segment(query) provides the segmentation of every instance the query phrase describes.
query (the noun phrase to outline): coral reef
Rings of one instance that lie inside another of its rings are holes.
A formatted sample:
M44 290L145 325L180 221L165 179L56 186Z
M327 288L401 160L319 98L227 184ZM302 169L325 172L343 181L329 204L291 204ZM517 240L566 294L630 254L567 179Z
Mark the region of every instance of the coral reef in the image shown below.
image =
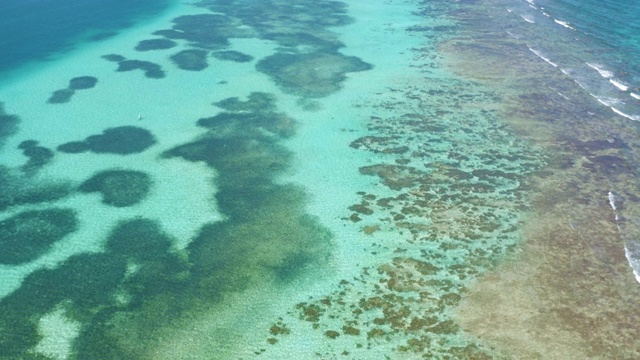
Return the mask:
M143 51L160 50L169 49L178 46L176 42L171 40L162 38L157 39L142 40L136 45L135 50L139 51Z
M79 191L87 193L94 192L100 192L102 195L102 203L116 207L125 207L132 206L141 202L148 196L152 182L149 175L143 172L130 170L107 170L98 173L93 176L80 185Z
M183 50L175 54L170 57L173 62L182 70L197 71L203 70L208 67L207 59L208 53L206 50L191 49L189 50Z
M156 142L155 138L148 130L133 126L122 126L104 130L102 134L89 136L85 140L66 143L57 147L57 150L66 153L80 153L89 151L96 153L109 153L123 155L139 153L144 151Z
M77 230L77 221L74 211L67 209L52 208L45 210L32 210L19 213L0 222L0 247L2 251L0 255L0 264L19 264L34 260L46 252L52 244Z
M47 102L53 104L57 104L66 103L70 101L76 90L81 90L93 88L97 83L98 79L94 77L90 76L79 76L81 77L76 77L70 80L67 88L54 91L50 97Z

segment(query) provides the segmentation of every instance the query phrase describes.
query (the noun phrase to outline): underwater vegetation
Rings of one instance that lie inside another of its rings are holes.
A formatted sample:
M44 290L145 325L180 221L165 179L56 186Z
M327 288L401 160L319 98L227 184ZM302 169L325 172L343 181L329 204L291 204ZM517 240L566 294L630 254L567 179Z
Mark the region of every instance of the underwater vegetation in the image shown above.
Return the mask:
M253 37L254 33L252 30L241 27L242 23L236 19L220 14L200 14L196 15L187 15L178 17L173 20L174 25L172 29L155 31L154 35L162 36L168 39L177 40L185 40L191 45L198 48L210 50L225 49L229 44L229 38L246 38Z
M46 147L39 146L37 141L33 140L27 140L20 143L18 147L23 150L23 154L29 158L26 164L20 168L27 174L31 174L38 170L52 161L54 156L54 152Z
M204 50L193 49L189 50L184 50L179 52L175 54L170 57L173 62L182 70L197 71L203 70L208 67L207 59L208 55L208 52Z
M18 129L18 125L20 121L19 117L15 115L10 115L5 112L4 108L4 104L0 101L0 147L4 144L4 140L8 137L14 134Z
M70 101L76 90L81 90L93 88L97 83L98 79L94 77L90 76L82 76L71 79L67 88L54 91L50 97L47 102L53 104L57 104L66 103Z
M19 264L33 260L47 251L51 245L77 229L77 221L73 210L52 208L45 210L32 210L19 213L0 222L0 260L1 264Z
M0 165L0 188L4 189L0 193L0 212L14 206L33 204L39 204L54 201L65 197L69 195L73 192L71 184L63 181L53 181L49 182L35 181L29 178L25 178L24 173L17 172L7 167ZM29 171L26 175L30 175Z
M120 55L114 54L110 54L106 55L103 55L102 58L108 61L115 62L118 64L117 72L126 72L136 70L143 70L145 77L150 78L157 79L164 78L166 75L161 66L155 63L147 61L139 60L128 60L124 57Z
M369 70L372 66L353 56L346 56L338 51L343 45L329 27L351 24L352 19L346 15L346 8L343 3L332 1L306 1L294 4L283 1L271 0L262 2L244 1L201 1L197 5L208 9L214 14L183 15L174 19L172 28L153 32L169 40L184 40L197 49L184 50L171 56L171 60L182 70L199 71L207 67L206 59L210 50L212 56L218 59L239 62L248 62L253 60L252 56L231 50L223 50L231 45L229 39L240 38L257 38L276 42L280 46L276 53L258 61L255 68L267 75L285 92L303 97L325 97L339 90L348 73ZM124 61L113 56L113 61Z
M141 40L135 48L135 50L139 51L143 51L160 50L169 49L177 46L177 42L167 39L160 38L156 39Z
M212 52L212 56L216 59L226 61L231 61L239 63L243 63L253 61L253 56L237 51L229 50L225 51L216 51Z
M338 53L306 53L300 54L278 53L262 59L255 65L258 70L270 76L283 91L304 97L325 97L341 89L341 84L346 78L346 73L370 70L372 66L355 57L344 56Z
M126 207L134 205L145 199L149 193L152 182L150 176L144 172L129 170L109 170L99 172L81 184L78 190L85 193L96 192L102 193L102 203L116 207Z
M139 153L144 151L148 148L156 143L155 137L148 130L133 126L122 126L104 130L102 134L90 136L83 140L66 143L58 146L56 150L67 153L80 153L84 152L105 153L124 155Z
M220 100L213 103L222 111L211 117L198 120L197 124L209 130L205 135L163 153L162 158L179 158L196 162L203 161L216 171L216 203L226 219L204 225L185 250L177 251L172 246L174 239L164 232L158 220L142 218L124 219L115 224L105 238L103 251L96 253L76 255L54 268L37 270L27 277L20 288L0 301L0 329L13 329L11 336L0 339L0 356L25 358L40 340L38 320L55 309L64 309L65 316L83 324L73 346L74 357L86 359L138 358L145 355L156 335L184 317L188 318L220 301L226 293L243 291L266 281L289 282L311 266L321 266L329 251L331 235L316 219L305 213L306 193L297 186L275 182L276 177L289 168L291 153L279 142L295 134L296 121L277 109L277 99L273 94L254 92L245 99L234 97ZM11 258L29 262L47 251L52 243L75 231L77 225L73 211L66 209L24 212L3 221L0 227L6 234L0 234L0 245L10 249ZM96 173L76 188L81 192L99 192L105 204L116 207L131 206L145 199L153 185L150 176L140 171L123 169L111 169ZM71 153L89 151L98 153L133 154L143 151L155 142L149 131L135 127L110 128L81 141L60 145L59 151ZM19 240L35 234L47 235L38 247L29 247ZM20 145L24 150L38 147L37 141L27 140ZM7 168L6 181L14 182Z

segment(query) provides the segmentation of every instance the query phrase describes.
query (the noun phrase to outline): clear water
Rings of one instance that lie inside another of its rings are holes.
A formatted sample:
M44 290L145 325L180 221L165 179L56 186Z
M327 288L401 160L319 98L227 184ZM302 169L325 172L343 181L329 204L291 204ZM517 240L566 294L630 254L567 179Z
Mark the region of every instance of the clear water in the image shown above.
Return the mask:
M482 2L392 1L376 4L353 1L207 0L199 2L3 2L0 8L0 72L0 249L0 358L95 359L368 358L544 358L558 355L633 358L639 286L633 277L639 270L636 121L640 113L635 4L495 0ZM599 26L616 20L612 30ZM588 318L599 321L596 331Z

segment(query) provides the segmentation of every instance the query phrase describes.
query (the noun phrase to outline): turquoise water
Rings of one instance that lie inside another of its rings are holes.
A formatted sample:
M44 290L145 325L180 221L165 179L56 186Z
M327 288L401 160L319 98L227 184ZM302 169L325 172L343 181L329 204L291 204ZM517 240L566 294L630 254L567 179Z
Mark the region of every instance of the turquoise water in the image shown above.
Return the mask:
M8 49L0 58L0 159L0 357L10 359L80 359L401 358L521 358L495 331L502 329L482 312L500 308L481 303L480 311L460 317L459 308L470 307L487 274L511 274L503 263L527 263L527 245L551 231L544 245L564 244L558 250L541 247L544 259L568 255L538 277L535 289L547 289L544 305L561 319L561 335L598 343L627 343L626 334L602 336L570 321L552 300L562 295L578 314L582 303L607 298L611 323L638 317L636 305L618 308L615 301L634 297L639 285L626 283L640 267L640 246L636 241L636 126L640 111L640 72L633 56L637 50L635 7L614 3L581 4L582 14L573 3L502 0L453 4L445 1L390 1L374 4L357 1L206 0L198 2L128 3L99 2L6 2L0 5L0 44ZM615 34L592 24L619 18ZM598 256L583 271L566 271L559 263L580 269L593 253ZM616 295L602 268L623 285ZM533 337L525 348L548 356ZM587 229L590 223L612 231L605 236ZM491 295L508 296L511 288L495 286ZM38 24L30 31L18 31L17 22ZM543 223L541 213L563 224ZM594 344L591 355L606 353ZM590 284L594 294L580 297ZM569 228L581 237L563 236ZM476 330L489 319L488 331ZM575 283L553 283L565 277ZM591 268L602 282L593 282Z

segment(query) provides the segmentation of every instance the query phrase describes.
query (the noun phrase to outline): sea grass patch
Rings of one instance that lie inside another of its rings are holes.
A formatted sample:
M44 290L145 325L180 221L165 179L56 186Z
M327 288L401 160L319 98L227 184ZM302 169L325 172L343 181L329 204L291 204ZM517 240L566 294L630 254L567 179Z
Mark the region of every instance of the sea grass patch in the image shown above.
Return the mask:
M156 142L155 138L148 130L133 126L120 126L122 127L108 128L102 134L89 136L84 141L75 141L63 144L57 147L58 151L69 153L80 153L84 152L105 153L124 155L139 153L144 151Z
M63 288L65 293L74 304L79 307L91 308L97 306L111 304L114 300L113 296L118 286L124 278L126 270L126 262L123 258L102 253L95 253L91 254L83 254L73 256L65 261L56 273L59 282L65 282Z
M121 72L126 72L136 70L143 70L145 77L150 78L157 79L164 78L166 75L162 69L160 65L152 62L139 60L123 60L118 62L118 67L116 71Z
M172 242L170 237L162 231L160 224L156 221L149 219L139 218L119 222L113 230L109 234L106 245L106 249L111 252L122 256L140 261L147 261L157 259L163 257L169 251Z
M14 265L32 261L42 255L56 242L61 240L66 236L76 231L77 227L77 221L74 211L69 209L54 208L45 210L32 210L19 213L0 222L0 263Z
M272 112L276 110L276 96L272 94L263 92L253 92L249 94L247 101L243 101L236 97L227 98L213 103L216 106L231 112L246 112L261 113Z
M80 185L79 191L87 193L94 192L98 192L102 194L102 203L116 207L126 207L135 205L141 202L148 196L152 182L150 176L144 172L129 170L106 170L98 173Z
M43 167L52 161L54 156L54 152L46 147L39 146L38 142L34 140L27 140L20 143L18 147L23 150L23 154L30 159L20 168L25 172L31 174L36 171Z
M77 90L82 90L94 88L98 81L97 78L90 76L79 76L71 79L67 88L54 91L50 97L47 102L53 104L60 104L69 102Z
M52 94L47 101L48 103L53 104L57 104L68 103L71 99L75 92L71 89L61 89L59 90L55 90Z
M369 70L372 66L355 57L347 56L337 53L306 53L302 54L276 53L260 60L256 65L257 70L270 76L282 90L290 94L311 98L324 97L340 90L347 73Z
M98 80L97 78L90 76L79 76L81 77L76 77L70 80L68 88L74 90L78 90L89 89L93 88L97 84Z
M160 65L149 61L137 60L131 60L121 55L117 54L108 54L101 57L108 61L117 63L118 65L116 72L127 72L137 70L142 70L146 78L160 79L165 77L166 73L162 69Z
M8 137L12 135L17 132L18 128L18 124L20 120L18 116L14 115L7 114L4 109L4 104L0 101L0 146L4 145L4 140Z
M254 57L250 55L238 51L230 50L225 51L215 51L211 53L213 57L219 60L236 62L237 63L244 63L253 61Z
M182 70L195 71L199 71L203 70L208 67L207 58L209 53L205 50L191 49L181 51L175 54L170 57L173 62Z
M103 55L102 58L108 61L113 62L118 62L122 61L126 59L124 56L117 54L105 54L107 55Z
M71 183L63 181L34 181L31 177L27 177L22 173L0 165L0 187L3 191L0 191L0 212L14 206L37 204L53 201L63 198L69 195L73 192Z
M135 48L135 50L139 51L143 51L162 50L169 49L178 46L176 42L169 39L159 38L157 39L153 39L143 40L139 42Z
M229 38L245 38L254 36L254 31L242 26L243 24L236 19L220 14L200 14L196 15L185 15L173 19L174 24L172 29L160 30L155 32L154 34L170 39L177 40L175 39L185 40L197 47L205 49L221 49L229 46Z

